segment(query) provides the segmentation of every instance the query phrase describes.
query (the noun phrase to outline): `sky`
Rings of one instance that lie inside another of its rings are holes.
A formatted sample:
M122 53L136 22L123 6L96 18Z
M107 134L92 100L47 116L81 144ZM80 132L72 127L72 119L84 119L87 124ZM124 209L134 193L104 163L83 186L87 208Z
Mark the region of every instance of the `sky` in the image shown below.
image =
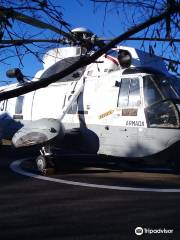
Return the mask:
M52 0L53 3L57 5L61 5L62 9L63 15L64 20L71 24L72 29L81 26L86 27L96 34L96 35L100 37L111 38L116 36L128 29L127 28L131 26L130 23L130 19L127 18L126 22L122 24L121 17L121 12L115 11L111 8L108 8L106 13L105 10L104 5L95 5L88 0ZM0 81L1 79L0 85L4 85L3 81L7 82L8 81L13 79L8 79L5 74L8 69L16 67L20 67L24 75L29 76L31 79L38 70L42 69L42 64L35 58L29 55L26 55L23 60L23 66L20 66L17 58L8 59L8 64L0 64ZM136 41L128 41L125 43L120 43L122 44L138 48L140 47L140 43ZM157 47L157 53L161 49Z

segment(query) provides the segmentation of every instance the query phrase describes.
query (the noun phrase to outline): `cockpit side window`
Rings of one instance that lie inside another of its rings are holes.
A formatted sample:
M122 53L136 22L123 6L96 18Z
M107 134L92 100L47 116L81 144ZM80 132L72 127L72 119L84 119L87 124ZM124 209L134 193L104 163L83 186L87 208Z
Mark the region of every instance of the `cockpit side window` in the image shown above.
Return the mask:
M155 127L162 128L179 128L179 115L177 109L174 104L171 100L164 100L160 102L158 102L146 108L145 112L146 114L147 121L148 127L153 128L157 128Z
M162 100L163 98L163 97L155 82L152 77L153 76L144 76L143 79L144 98L145 106L146 107L154 103Z
M137 78L122 78L121 81L119 92L118 102L118 106L121 107L135 107L139 106L141 102L140 99L140 90L139 79Z
M129 91L130 79L121 79L121 83L119 93L118 106L128 106L129 96Z
M129 106L139 106L140 104L140 90L139 79L137 78L135 79L131 79L131 81L129 93Z

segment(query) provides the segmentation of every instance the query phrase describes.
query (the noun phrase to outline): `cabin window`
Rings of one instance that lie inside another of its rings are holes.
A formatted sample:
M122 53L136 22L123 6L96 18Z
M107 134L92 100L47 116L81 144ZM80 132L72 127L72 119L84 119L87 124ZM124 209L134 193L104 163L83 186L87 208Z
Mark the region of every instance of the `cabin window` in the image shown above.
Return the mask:
M7 100L2 100L4 101L0 101L0 111L6 111L7 104Z
M24 96L21 96L17 97L15 109L15 114L22 114L23 103L24 101Z
M76 114L77 112L78 107L77 100L74 102L73 103L67 113L68 114Z
M163 100L163 101L156 103L146 108L145 113L146 113L147 123L149 127L154 128L156 127L161 128L179 128L179 118L177 110L173 102L169 100Z
M85 111L80 111L84 108L83 103L83 95L84 94L80 93L76 100L75 100L68 111L68 114L75 114L80 112L84 112Z
M139 106L141 102L140 99L140 90L139 79L137 78L132 79L130 78L122 78L121 80L119 92L118 102L118 106L123 107L135 107Z
M145 107L146 107L154 103L162 100L163 98L163 97L157 85L153 79L152 76L146 76L144 77L143 78L143 83L144 95Z

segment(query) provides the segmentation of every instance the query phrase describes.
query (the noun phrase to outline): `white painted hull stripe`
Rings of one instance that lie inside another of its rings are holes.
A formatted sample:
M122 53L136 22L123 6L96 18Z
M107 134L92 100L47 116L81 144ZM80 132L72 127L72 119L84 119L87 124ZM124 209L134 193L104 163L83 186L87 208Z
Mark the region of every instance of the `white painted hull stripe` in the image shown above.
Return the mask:
M132 187L115 186L107 185L103 185L86 183L74 181L65 180L61 179L54 178L43 176L29 172L26 171L22 169L21 168L20 166L23 161L29 160L29 158L27 158L23 159L17 160L11 163L10 166L11 170L19 174L37 179L47 181L54 182L62 184L66 184L76 186L93 188L106 189L111 190L130 191L149 192L155 192L174 193L179 193L180 191L180 189L173 189L167 188L169 189L157 188L150 188Z

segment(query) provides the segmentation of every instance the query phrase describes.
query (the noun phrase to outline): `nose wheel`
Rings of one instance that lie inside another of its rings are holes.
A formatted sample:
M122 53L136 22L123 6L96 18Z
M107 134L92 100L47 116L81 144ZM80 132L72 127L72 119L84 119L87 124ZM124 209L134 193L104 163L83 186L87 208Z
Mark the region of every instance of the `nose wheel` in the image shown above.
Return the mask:
M53 155L50 149L50 146L43 146L41 150L40 151L41 155L39 155L36 159L36 163L37 169L40 173L44 175L53 174L55 170L55 165L53 159Z

